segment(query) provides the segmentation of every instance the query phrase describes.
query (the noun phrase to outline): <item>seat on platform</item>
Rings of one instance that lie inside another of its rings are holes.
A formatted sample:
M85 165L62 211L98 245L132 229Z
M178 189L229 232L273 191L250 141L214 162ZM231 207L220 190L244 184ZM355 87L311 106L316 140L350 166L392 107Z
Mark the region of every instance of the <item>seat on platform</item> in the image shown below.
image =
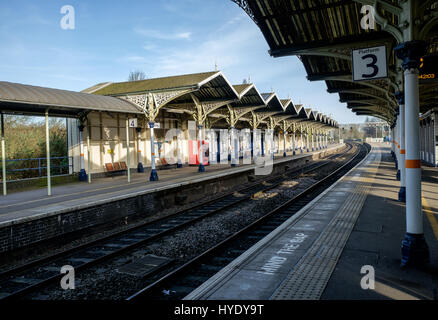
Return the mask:
M119 162L121 163L115 162L113 163L105 163L106 173L106 174L111 175L116 174L114 173L119 173L127 171L127 167L125 162Z
M122 170L128 170L127 166L125 162L120 162L121 171Z

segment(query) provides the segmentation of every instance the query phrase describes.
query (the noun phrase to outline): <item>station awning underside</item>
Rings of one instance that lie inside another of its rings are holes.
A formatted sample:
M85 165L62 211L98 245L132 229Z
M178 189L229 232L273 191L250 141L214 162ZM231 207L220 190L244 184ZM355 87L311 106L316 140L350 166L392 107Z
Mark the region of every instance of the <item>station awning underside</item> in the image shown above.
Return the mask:
M393 36L376 24L376 29L362 30L360 22L362 18L361 9L362 4L351 0L327 0L323 1L305 0L292 0L288 1L276 0L231 0L240 6L253 20L260 28L270 48L270 54L275 57L291 55L297 55L304 65L309 81L326 81L328 93L339 93L340 101L347 103L347 107L357 114L375 116L390 122L394 122L397 105L394 94L398 89L396 75L396 63L393 49L397 42ZM389 78L385 79L357 83L352 81L351 49L356 48L379 46L386 45L389 64L388 69ZM435 105L437 82L428 84L420 84L420 111L425 112ZM401 9L397 5L397 1L393 0L377 1L388 26L398 26L398 15ZM437 37L438 31L436 24L431 25L426 37L429 44L428 55L436 54L438 45ZM426 12L437 7L437 1L419 1L418 7ZM435 24L436 18L431 18Z
M101 83L80 92L76 92L7 82L0 82L0 107L2 112L29 115L44 115L47 109L50 116L69 117L75 117L84 120L89 111L114 112L134 115L139 118L147 115L152 104L157 115L162 109L169 113L185 113L187 119L203 116L204 123L208 127L219 121L230 124L230 120L233 115L233 126L237 121L250 122L253 116L258 115L260 124L273 123L271 118L275 116L276 124L281 120L297 119L310 121L309 124L323 123L330 127L337 127L337 122L327 117L315 118L310 119L310 113L302 112L303 108L292 103L291 99L280 100L274 92L261 94L254 84L245 84L231 85L220 70L195 74L184 75L117 83ZM203 112L198 113L201 107Z

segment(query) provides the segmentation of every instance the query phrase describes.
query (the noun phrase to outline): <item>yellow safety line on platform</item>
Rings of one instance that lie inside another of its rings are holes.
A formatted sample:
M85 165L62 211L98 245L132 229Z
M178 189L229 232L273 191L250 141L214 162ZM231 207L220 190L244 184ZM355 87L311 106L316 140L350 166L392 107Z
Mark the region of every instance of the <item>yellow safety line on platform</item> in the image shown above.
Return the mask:
M423 211L425 212L428 219L430 223L434 233L436 239L438 240L438 222L436 218L433 216L436 214L438 214L438 212L434 212L429 205L427 201L424 197L422 197L423 207Z

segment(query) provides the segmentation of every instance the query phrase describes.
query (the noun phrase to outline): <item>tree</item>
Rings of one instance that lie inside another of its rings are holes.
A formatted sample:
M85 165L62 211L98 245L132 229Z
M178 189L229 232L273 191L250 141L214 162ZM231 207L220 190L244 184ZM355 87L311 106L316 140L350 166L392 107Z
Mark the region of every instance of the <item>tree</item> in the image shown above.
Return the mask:
M139 70L134 70L136 71L131 71L128 77L128 81L135 81L142 80L146 79L146 75L143 71Z

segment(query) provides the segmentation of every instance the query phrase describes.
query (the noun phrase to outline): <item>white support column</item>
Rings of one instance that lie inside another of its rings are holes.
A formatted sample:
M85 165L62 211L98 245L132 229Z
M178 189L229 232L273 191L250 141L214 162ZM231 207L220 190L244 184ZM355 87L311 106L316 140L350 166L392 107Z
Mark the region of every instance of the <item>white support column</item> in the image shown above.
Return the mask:
M321 131L319 131L318 134L318 142L317 146L318 150L323 149L323 137Z
M429 143L428 146L429 160L429 164L433 165L433 156L432 151L433 147L435 144L435 142L432 136L432 122L430 117L428 120L428 139Z
M399 163L400 163L399 142L400 142L399 137L400 132L399 127L399 125L400 119L398 114L396 121L394 132L395 138L395 148L394 153L395 151L395 156L396 160L395 161L397 173L396 171L396 178L399 182L400 178Z
M202 130L203 126L202 125L198 125L198 138L199 148L198 153L199 157L199 163L198 172L205 172L205 168L203 162L203 154L202 135Z
M78 127L79 131L79 135L80 153L80 165L79 180L82 181L87 181L87 175L85 169L84 151L83 132L84 128L84 124L81 123Z
M5 113L1 112L1 141L2 161L2 179L3 191L3 195L6 196L7 194L7 185L6 166L6 158L5 141L5 137L4 118L4 114Z
M287 156L286 147L286 139L287 133L285 130L283 133L283 157L286 157Z
M406 154L405 145L405 111L404 92L399 92L395 93L397 100L399 104L399 133L400 139L399 137L400 150L399 148L400 156L399 166L400 176L400 188L398 196L399 201L404 202L406 201L406 181L405 158L405 152Z
M306 149L308 153L310 151L309 146L310 148L309 137L309 131L307 131L306 134Z
M420 59L426 52L426 43L421 41L408 41L399 45L394 49L397 57L403 61L402 66L404 70L405 100L405 114L406 158L405 162L406 170L406 232L404 240L402 242L402 256L401 260L402 266L408 265L423 265L430 261L429 250L424 237L421 186L421 164L419 148L419 84L418 79Z
M237 145L235 128L232 126L231 128L230 126L230 131L231 135L230 140L230 144L231 148L230 152L231 158L231 166L234 167L236 166L236 159Z
M304 151L304 140L303 133L301 130L300 137L300 142L301 148L300 146L301 152L302 154Z
M154 122L149 122L150 133L151 153L151 168L150 181L158 181L158 175L156 170L155 161L155 151L154 132Z
M129 118L127 115L126 120L126 141L127 159L127 174L128 182L129 184L131 180L130 167L130 148L129 129Z
M313 151L315 150L314 139L315 134L313 129L311 132L311 150Z
M87 120L87 158L88 176L87 174L88 179L88 183L91 183L91 145L90 141L91 129L90 121L88 120Z
M181 146L181 141L180 137L182 133L181 128L177 135L177 168L181 168L183 167L182 163Z
M46 159L47 179L47 192L48 196L51 196L51 171L50 150L50 141L49 122L48 109L46 109L45 114L45 122L46 142Z
M137 172L141 173L144 172L144 168L142 162L141 142L141 127L137 127L136 129L137 135L137 160L138 158Z
M296 142L295 131L293 131L292 136L292 150L294 156L296 153Z
M316 133L316 150L320 150L321 148L321 138L320 133L318 130Z

